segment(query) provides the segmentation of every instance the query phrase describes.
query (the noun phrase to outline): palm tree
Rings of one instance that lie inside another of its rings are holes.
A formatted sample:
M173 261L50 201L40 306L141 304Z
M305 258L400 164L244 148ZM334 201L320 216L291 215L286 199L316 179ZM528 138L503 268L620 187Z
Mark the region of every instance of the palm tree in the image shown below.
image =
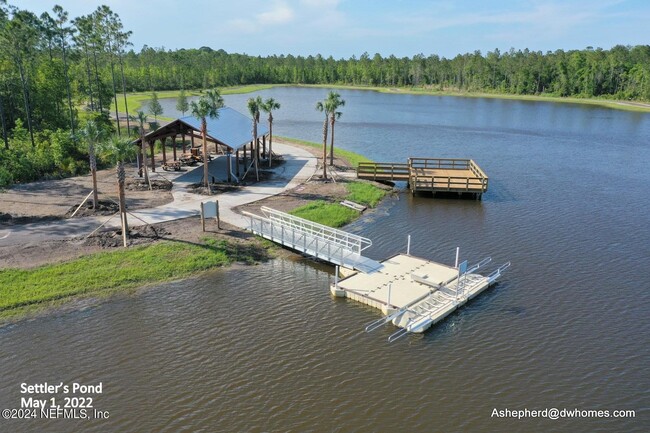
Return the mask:
M326 166L327 152L327 138L328 130L329 112L330 108L327 99L324 101L318 101L316 105L316 110L325 113L325 117L323 127L323 179L327 179L327 170Z
M139 122L139 131L141 143L141 168L144 174L145 181L149 186L152 190L149 178L147 168L147 160L145 142L144 138L145 132L144 126L147 121L147 116L142 110L136 111L137 116L131 116L131 120Z
M97 168L95 146L103 140L104 136L104 131L99 127L95 121L91 120L86 123L84 128L81 132L82 136L88 144L89 160L92 177L93 193L93 209L96 210L98 205L97 176Z
M126 205L125 200L125 185L126 175L124 166L124 162L133 158L138 153L131 139L114 136L108 142L101 143L101 152L109 160L116 165L117 184L118 184L119 209L121 217L123 238L124 247L128 246L127 245L128 227Z
M331 132L330 159L330 166L333 166L334 154L334 130L335 120L340 118L342 114L341 112L337 111L339 107L345 106L345 100L341 99L339 94L335 92L330 91L327 97L326 102L329 107L330 116Z
M207 195L211 193L209 185L208 155L207 150L207 122L206 117L209 117L213 119L218 119L219 115L219 109L224 107L224 101L217 89L215 89L206 91L206 95L202 96L198 102L192 101L190 107L191 114L196 118L201 121L202 143L204 166L204 185L207 191Z
M260 96L256 98L248 98L248 110L252 117L253 125L253 129L252 130L254 146L255 146L254 153L254 161L256 173L256 178L259 182L259 174L258 170L259 158L259 150L257 140L257 124L259 123L260 115L260 110L264 104Z
M272 143L273 131L272 133L273 118L272 111L280 108L280 104L272 98L268 98L262 105L261 108L264 112L268 113L269 131L269 152L268 150L269 158L269 168L272 164Z

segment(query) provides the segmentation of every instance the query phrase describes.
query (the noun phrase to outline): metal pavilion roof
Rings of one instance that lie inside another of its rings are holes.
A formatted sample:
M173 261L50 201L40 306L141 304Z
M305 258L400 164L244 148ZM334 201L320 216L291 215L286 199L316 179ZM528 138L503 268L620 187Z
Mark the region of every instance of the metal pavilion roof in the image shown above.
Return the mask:
M252 141L252 119L245 115L229 107L225 107L218 110L219 115L218 118L206 118L207 128L207 139L211 142L215 142L229 147L234 151L239 149ZM196 135L200 135L201 131L201 121L192 116L186 116L167 123L155 131L151 131L145 135L145 141L150 142L177 134L182 132L187 133L189 129L196 131ZM268 125L262 121L257 126L258 138L269 134ZM140 137L133 141L135 145L140 143Z
M218 118L206 118L208 136L226 145L235 150L252 141L252 119L245 115L229 107L220 108ZM193 116L186 116L178 119L200 132L201 130L201 121ZM269 133L268 125L261 121L257 126L258 138Z

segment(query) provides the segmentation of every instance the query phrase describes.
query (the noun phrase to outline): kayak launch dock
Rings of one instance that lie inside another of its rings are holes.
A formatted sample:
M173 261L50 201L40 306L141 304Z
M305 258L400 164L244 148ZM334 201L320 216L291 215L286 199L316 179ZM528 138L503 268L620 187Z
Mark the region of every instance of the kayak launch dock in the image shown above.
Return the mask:
M488 288L511 265L508 261L486 276L476 273L492 260L488 258L470 266L467 261L458 264L459 250L456 251L456 265L452 267L410 255L410 235L406 254L399 254L381 262L362 256L361 252L372 245L371 240L357 235L309 221L271 208L261 207L263 216L244 211L250 222L249 229L255 234L302 253L336 265L335 281L330 288L332 294L337 297L346 297L381 310L384 316L368 325L365 331L369 332L391 322L400 329L388 338L391 342L409 333L421 333ZM339 266L346 270L347 277L339 280Z
M405 254L399 254L381 262L383 268L368 274L356 273L340 280L331 285L331 293L338 297L346 297L381 310L384 316L366 326L366 331L370 332L390 322L400 329L388 338L391 342L409 333L421 333L444 318L492 285L505 269L509 268L510 262L500 266L486 277L475 272L491 263L491 258L487 258L471 266L465 261L454 267Z

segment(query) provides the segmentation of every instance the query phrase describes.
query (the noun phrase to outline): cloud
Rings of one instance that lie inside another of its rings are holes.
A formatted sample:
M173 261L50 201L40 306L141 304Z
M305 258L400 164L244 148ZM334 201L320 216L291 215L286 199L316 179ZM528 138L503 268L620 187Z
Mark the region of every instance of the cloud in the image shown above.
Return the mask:
M440 15L438 9L435 16L422 11L416 15L395 20L407 25L415 31L426 31L456 27L468 27L478 25L532 25L546 28L551 27L557 29L599 20L607 17L607 8L620 3L620 0L599 2L580 3L534 2L532 8L513 11L458 13L450 9L448 15Z
M264 12L256 15L256 19L258 24L265 25L271 25L284 24L290 22L294 19L295 15L294 11L289 5L284 2L276 2L273 8L269 11Z
M300 3L307 6L317 8L336 8L340 2L340 0L300 0Z

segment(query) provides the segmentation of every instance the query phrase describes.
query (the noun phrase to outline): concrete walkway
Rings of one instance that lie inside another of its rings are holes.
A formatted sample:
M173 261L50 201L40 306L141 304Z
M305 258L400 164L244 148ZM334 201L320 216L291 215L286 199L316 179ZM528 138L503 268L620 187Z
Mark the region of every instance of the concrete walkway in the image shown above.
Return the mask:
M285 161L281 166L271 169L275 172L274 179L243 188L237 191L218 194L210 197L191 193L186 190L189 184L201 182L204 166L199 166L189 172L181 173L163 172L162 176L174 182L172 190L173 201L168 204L153 208L132 211L129 217L129 225L134 226L164 222L200 215L200 202L219 199L220 217L222 221L240 228L247 228L247 219L233 210L236 207L279 194L296 186L305 181L314 174L317 165L316 158L309 152L300 148L274 142L274 151L282 155ZM0 230L0 246L28 244L50 240L56 240L88 235L102 224L110 228L120 228L119 214L113 217L88 217L14 226L5 230ZM209 162L209 173L224 173L228 161L224 155Z

